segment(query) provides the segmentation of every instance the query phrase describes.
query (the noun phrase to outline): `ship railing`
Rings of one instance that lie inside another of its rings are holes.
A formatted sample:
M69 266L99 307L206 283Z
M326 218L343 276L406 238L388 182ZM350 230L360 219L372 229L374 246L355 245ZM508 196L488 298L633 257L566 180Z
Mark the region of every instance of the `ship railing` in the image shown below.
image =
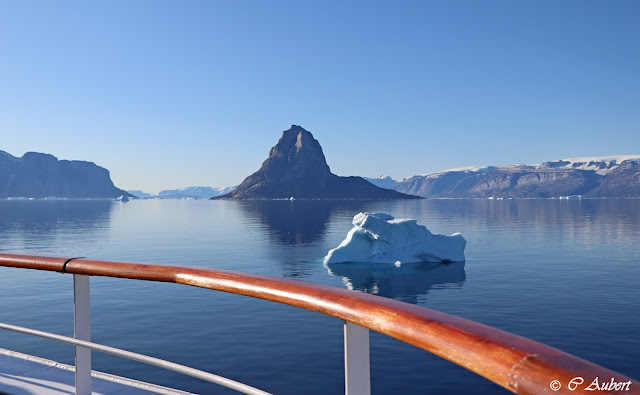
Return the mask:
M294 306L344 320L345 393L349 395L366 395L371 394L369 355L369 329L410 344L457 364L517 394L593 394L587 384L594 378L600 378L602 384L611 381L611 385L599 387L596 393L617 393L640 394L635 380L575 356L529 339L472 321L418 306L374 295L296 280L226 270L104 261L81 258L70 258L0 253L0 266L58 272L74 275L74 338L1 323L0 328L47 338L75 345L76 395L91 395L91 349L158 366L203 379L248 394L268 394L263 391L223 377L163 360L90 342L90 277L95 276L175 283L238 294Z

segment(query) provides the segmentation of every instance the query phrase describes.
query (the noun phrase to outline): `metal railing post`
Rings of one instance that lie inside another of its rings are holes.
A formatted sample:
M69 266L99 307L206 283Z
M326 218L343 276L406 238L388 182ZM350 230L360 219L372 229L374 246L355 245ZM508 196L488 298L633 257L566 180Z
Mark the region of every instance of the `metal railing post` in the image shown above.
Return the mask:
M345 395L370 395L371 391L370 378L370 362L369 339L369 329L349 322L345 321L344 328L345 369Z
M90 330L90 276L74 274L74 337L79 340L91 341ZM79 346L75 346L75 377L76 395L91 395L92 391L91 378L91 349Z

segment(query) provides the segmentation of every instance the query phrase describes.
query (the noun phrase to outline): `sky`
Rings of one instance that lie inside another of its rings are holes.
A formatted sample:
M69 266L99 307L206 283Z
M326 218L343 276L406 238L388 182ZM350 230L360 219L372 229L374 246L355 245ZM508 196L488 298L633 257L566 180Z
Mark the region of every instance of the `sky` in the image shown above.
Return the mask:
M295 123L310 131L322 146L331 170L338 175L391 176L396 179L463 166L535 163L572 157L640 154L640 2L633 0L601 1L582 0L354 1L205 1L0 1L0 149L18 157L29 151L50 153L61 159L91 161L110 170L115 186L152 192L183 187L236 185L260 166L283 132Z

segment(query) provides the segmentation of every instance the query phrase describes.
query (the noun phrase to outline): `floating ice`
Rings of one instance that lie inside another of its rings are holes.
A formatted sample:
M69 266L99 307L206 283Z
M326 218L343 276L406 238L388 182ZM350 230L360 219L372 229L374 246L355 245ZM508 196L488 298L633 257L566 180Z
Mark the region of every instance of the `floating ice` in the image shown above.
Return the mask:
M421 262L460 262L465 260L464 251L466 240L458 233L449 236L432 234L425 226L418 225L416 220L404 219L396 219L388 214L379 212L377 213L359 213L353 219L354 228L349 231L346 238L337 248L330 250L328 254L324 259L324 264L344 262L360 262L393 263L398 264Z

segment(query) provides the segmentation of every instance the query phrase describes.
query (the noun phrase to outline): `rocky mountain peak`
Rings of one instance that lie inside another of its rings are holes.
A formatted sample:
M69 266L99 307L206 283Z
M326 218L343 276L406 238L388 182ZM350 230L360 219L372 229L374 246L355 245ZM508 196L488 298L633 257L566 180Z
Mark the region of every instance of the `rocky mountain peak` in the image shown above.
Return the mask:
M320 145L310 132L301 127L293 124L290 129L284 131L278 142L270 151L268 159L264 162L258 173L262 173L266 179L273 180L285 180L298 178L315 179L320 183L331 173Z
M296 156L303 155L313 157L317 160L326 161L321 147L319 143L310 132L301 127L293 124L290 129L284 131L277 144L270 150L269 158L278 157L282 157L287 160L291 160Z
M270 150L268 158L264 162L259 170L246 178L234 191L216 198L247 199L298 198L317 198L396 199L417 198L411 196L392 191L379 188L359 177L339 177L331 173L322 149L319 143L310 132L297 125L292 125L289 129L285 130L275 146Z

